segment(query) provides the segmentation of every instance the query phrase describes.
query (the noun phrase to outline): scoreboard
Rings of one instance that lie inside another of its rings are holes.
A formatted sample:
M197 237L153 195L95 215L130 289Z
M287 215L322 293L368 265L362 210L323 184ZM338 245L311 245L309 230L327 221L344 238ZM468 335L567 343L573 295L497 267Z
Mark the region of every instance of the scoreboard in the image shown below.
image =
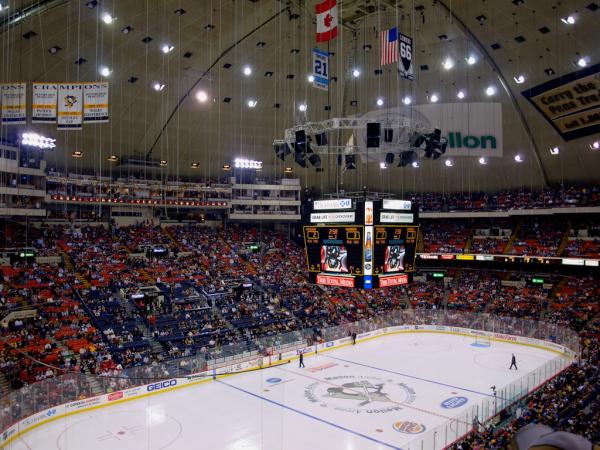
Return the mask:
M417 212L411 202L399 200L368 201L354 201L350 199L334 199L314 202L305 208L303 234L310 282L332 286L365 288L394 286L408 283L410 272L414 271L414 265L419 228L416 222Z
M330 284L348 287L356 287L356 277L363 276L363 242L364 226L327 226L321 225L319 226L305 226L303 230L310 281L321 284Z

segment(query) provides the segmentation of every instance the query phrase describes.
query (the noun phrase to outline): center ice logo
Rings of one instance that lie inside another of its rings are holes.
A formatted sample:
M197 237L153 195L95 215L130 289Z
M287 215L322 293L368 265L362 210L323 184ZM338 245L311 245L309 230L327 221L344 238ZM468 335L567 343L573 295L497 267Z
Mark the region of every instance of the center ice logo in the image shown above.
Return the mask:
M320 382L312 383L305 388L305 398L309 401L322 407L330 407L337 411L353 413L385 413L402 410L402 405L414 402L416 395L414 390L405 384L396 382L391 379L384 379L375 377L357 376L334 376L325 378Z

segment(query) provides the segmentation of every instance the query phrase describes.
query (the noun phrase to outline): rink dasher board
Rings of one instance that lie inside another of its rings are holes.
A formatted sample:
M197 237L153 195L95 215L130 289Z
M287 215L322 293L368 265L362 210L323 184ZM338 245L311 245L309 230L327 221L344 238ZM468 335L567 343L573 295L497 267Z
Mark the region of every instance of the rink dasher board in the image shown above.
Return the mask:
M0 444L1 448L34 429L51 422L73 415L164 393L209 382L218 379L260 369L265 369L287 363L298 358L299 353L308 356L352 345L351 336L336 340L305 347L299 347L271 357L262 357L220 368L223 372L217 374L212 370L192 374L187 378L173 378L68 403L43 410L16 423L0 433ZM384 336L408 333L434 333L456 335L475 339L478 336L489 337L491 341L495 341L532 347L552 352L571 360L577 356L575 352L564 346L539 339L451 326L433 325L405 325L386 327L357 335L357 342L372 340ZM263 364L265 359L270 360L268 365Z

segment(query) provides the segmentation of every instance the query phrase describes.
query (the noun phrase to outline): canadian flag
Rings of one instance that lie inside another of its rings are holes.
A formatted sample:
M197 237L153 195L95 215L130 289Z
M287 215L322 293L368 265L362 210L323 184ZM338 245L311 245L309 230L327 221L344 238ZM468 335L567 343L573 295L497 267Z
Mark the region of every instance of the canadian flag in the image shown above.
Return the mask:
M316 20L317 22L316 39L317 43L326 42L337 37L338 31L338 21L336 0L326 0L323 2L316 5Z

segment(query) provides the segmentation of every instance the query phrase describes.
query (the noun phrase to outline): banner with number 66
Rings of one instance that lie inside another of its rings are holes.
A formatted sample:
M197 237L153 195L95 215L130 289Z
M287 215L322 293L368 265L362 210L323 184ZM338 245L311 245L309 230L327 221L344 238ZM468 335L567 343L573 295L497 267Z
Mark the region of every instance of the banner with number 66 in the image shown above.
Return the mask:
M398 61L398 70L401 76L409 80L414 80L413 47L412 38L401 33L399 33L399 47L400 57Z
M316 48L313 51L313 86L320 89L327 91L328 90L329 78L328 63L329 53Z

